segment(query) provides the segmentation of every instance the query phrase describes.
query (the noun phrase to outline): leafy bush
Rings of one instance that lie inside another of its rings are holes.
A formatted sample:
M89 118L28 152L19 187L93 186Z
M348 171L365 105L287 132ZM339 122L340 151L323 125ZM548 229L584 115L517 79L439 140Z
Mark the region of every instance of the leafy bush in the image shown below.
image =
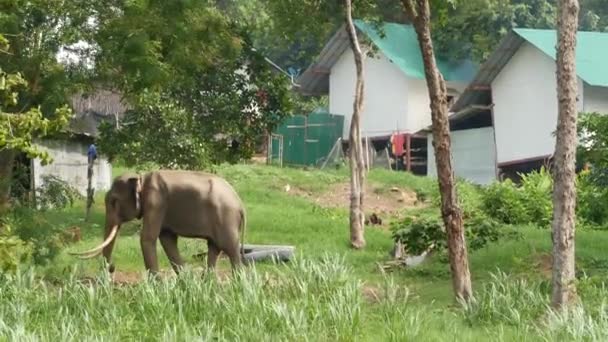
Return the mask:
M590 172L584 171L577 176L577 217L581 220L584 225L602 226L608 224L608 190L604 187L600 187L595 184Z
M36 189L36 203L39 210L47 210L52 208L57 209L61 209L73 206L74 202L83 198L83 196L72 186L67 182L54 175L46 175L42 177L42 185Z
M472 212L479 210L482 206L483 201L482 194L484 189L480 186L463 179L459 179L456 183L456 189L458 197L458 203L465 216ZM435 191L429 194L432 204L437 207L441 208L441 196L437 188Z
M430 250L444 250L447 246L447 239L442 221L438 217L423 217L419 218L411 217L407 217L400 221L396 221L391 224L392 236L395 241L403 244L405 252L411 255L419 255L424 252Z
M495 182L488 186L483 193L482 197L483 201L482 207L484 212L489 216L505 224L518 224L530 222L530 218L527 213L522 193L510 179L500 182Z
M62 232L58 226L53 225L44 218L43 214L33 209L25 207L19 207L14 209L4 218L5 226L11 227L10 236L15 238L27 244L31 247L31 253L32 261L36 264L45 264L56 257L64 245L61 238Z
M542 167L540 171L536 171L526 174L521 174L522 181L519 187L509 179L501 182L495 182L487 187L482 195L482 208L485 214L505 224L532 224L542 227L547 227L551 224L552 218L552 180L550 174Z
M2 273L9 272L15 272L20 264L27 262L31 255L31 245L23 241L12 234L12 228L7 219L3 218L0 222L0 270Z
M535 171L525 174L521 174L522 183L520 188L523 193L523 199L527 214L530 218L530 222L542 227L548 227L551 225L553 213L552 195L553 185L553 181L549 172L543 167L539 171Z
M41 185L37 186L35 192L35 199L29 196L30 190L23 185L30 183L28 170L24 170L22 166L15 167L15 171L11 183L11 194L12 202L17 206L25 206L41 210L56 209L62 209L72 205L78 200L83 199L83 196L79 193L77 189L62 179L54 175L43 175Z
M401 242L404 246L405 252L411 255L419 255L425 251L432 250L437 250L442 252L447 249L447 237L442 219L437 216L424 216L419 218L413 217L407 217L400 221L393 222L391 227L392 233L392 238L397 242ZM474 251L482 248L490 243L495 242L502 238L516 237L520 235L515 232L510 232L495 220L484 215L479 211L472 211L463 217L464 223L466 241L470 250Z

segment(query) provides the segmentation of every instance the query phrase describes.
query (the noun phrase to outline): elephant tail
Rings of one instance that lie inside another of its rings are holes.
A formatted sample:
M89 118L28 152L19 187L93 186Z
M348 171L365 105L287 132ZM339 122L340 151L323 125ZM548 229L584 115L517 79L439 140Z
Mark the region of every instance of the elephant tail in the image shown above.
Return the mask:
M240 212L241 222L241 237L240 241L241 245L241 257L244 262L245 260L245 259L244 238L246 226L246 212L244 208L242 208Z

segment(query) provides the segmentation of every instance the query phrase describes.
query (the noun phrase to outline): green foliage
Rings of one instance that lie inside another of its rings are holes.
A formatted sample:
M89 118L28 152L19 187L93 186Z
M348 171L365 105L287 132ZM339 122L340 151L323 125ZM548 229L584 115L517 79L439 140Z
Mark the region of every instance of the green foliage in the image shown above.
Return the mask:
M391 226L392 238L397 242L401 242L404 246L404 251L410 255L419 255L426 251L436 250L442 253L447 249L447 236L443 222L438 215L430 215L432 216L411 217L407 217L399 221L392 222ZM508 231L507 228L476 210L471 212L463 218L464 222L465 236L468 246L471 251L479 250L487 245L498 241L502 238L517 238L520 234Z
M461 58L471 56L478 62L484 61L498 44L501 38L511 29L516 27L535 28L554 28L556 9L554 0L468 0L466 1L458 1L456 6L447 9L445 16L446 20L436 20L432 22L434 34L433 39L437 44L439 53L443 55Z
M66 126L71 115L71 111L66 107L59 108L51 121L43 116L42 111L38 108L33 108L25 112L12 112L17 105L18 107L19 99L18 93L27 88L27 83L21 74L9 74L3 71L0 66L0 150L9 149L25 153L30 158L40 158L44 165L50 161L50 157L46 151L42 151L34 146L33 141L34 139L58 132Z
M577 217L583 224L591 226L605 226L608 222L608 189L604 187L595 184L592 173L583 170L577 177L577 206L576 211Z
M10 45L6 49L6 53L0 52L0 68L9 74L21 74L27 82L27 86L20 90L18 103L10 112L27 112L31 109L39 110L45 118L51 117L66 104L73 92L81 87L86 74L90 73L86 66L88 49L73 45L81 41L89 41L94 27L88 19L101 9L109 7L107 1L91 2L76 0L55 1L39 0L7 0L0 2L0 33L10 40ZM57 58L64 47L68 47L82 58L79 63L65 63Z
M423 217L417 218L411 217L407 217L400 221L396 221L391 224L392 237L397 242L401 242L404 246L405 252L411 255L419 255L426 251L435 250L443 251L447 246L447 237L445 233L445 229L442 221L437 217Z
M483 199L482 208L485 214L505 224L533 224L544 228L548 228L552 221L552 180L550 174L543 168L539 171L534 171L528 174L522 174L521 186L518 186L508 179L500 182L494 182L485 189L482 196Z
M543 167L539 171L535 171L521 175L521 190L524 195L524 201L526 208L527 215L529 216L531 222L541 227L548 227L551 225L553 213L553 202L552 198L553 182L551 174Z
M100 339L122 340L141 335L143 328L147 335L172 340L236 340L244 338L252 340L301 340L302 335L312 340L353 340L362 334L362 308L364 303L360 295L360 284L351 274L343 259L335 257L321 257L317 260L296 260L286 266L275 267L271 272L256 271L255 267L245 273L237 274L226 284L212 277L201 280L201 275L188 268L178 277L171 277L158 281L145 281L129 286L115 287L106 276L95 279L93 287L73 277L62 284L62 292L40 284L29 272L6 277L1 286L0 302L13 304L0 306L0 313L4 324L0 324L0 334L12 340L37 339L45 340ZM107 326L109 318L123 322L111 327ZM99 310L109 306L112 310Z
M73 206L76 201L84 199L84 197L72 186L67 182L54 175L44 175L42 178L42 185L36 189L35 203L38 210L61 209Z
M101 76L124 93L132 107L118 130L107 124L101 130L100 151L112 158L120 156L130 167L147 160L164 167L203 168L226 161L233 162L252 156L261 138L291 112L290 78L277 72L252 45L251 36L245 26L230 20L208 2L188 1L178 5L171 2L151 2L123 3L124 14L109 16L103 19L100 31L96 38L102 49L97 59ZM232 147L233 140L239 145Z
M21 241L22 244L30 247L25 249L17 248L13 252L18 253L24 253L31 254L32 261L36 264L43 265L53 260L59 253L63 247L63 243L61 238L62 232L59 226L48 221L43 212L40 212L34 209L25 207L16 207L2 219L4 227L10 227L7 232L14 241ZM31 252L27 249L31 249Z
M19 266L28 262L32 251L31 244L25 242L13 234L12 229L11 222L5 218L0 218L0 273L11 272L16 272Z
M511 275L498 271L491 275L491 280L482 286L481 290L477 291L474 295L474 299L464 307L464 314L467 321L472 325L491 325L500 323L506 325L523 326L536 319L542 315L548 308L549 299L548 292L548 287L541 282L532 280L520 279L514 279Z
M165 168L184 168L195 169L210 165L211 150L208 142L200 135L196 133L202 130L201 121L197 120L193 115L189 115L171 99L156 93L146 93L139 98L133 109L127 112L122 128L115 131L113 125L107 123L100 127L101 134L98 146L100 151L112 157L119 156L127 166L136 165L152 161Z

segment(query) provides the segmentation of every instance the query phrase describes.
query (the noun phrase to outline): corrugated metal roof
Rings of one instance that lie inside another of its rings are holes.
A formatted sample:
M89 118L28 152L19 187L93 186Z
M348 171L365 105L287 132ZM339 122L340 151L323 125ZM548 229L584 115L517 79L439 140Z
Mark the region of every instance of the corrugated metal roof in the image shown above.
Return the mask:
M600 32L592 32L578 31L577 36L576 59L576 72L581 79L592 86L608 87L608 67L605 66L608 59L608 33ZM516 33L555 60L556 56L557 35L555 30L523 29L513 29Z
M330 39L314 62L298 77L297 82L300 85L299 90L307 95L321 95L329 92L329 72L331 68L342 54L349 46L349 41L344 24Z
M382 38L372 24L359 20L353 21L359 32L365 34L379 50L405 74L412 78L425 79L423 62L416 34L412 26L394 23L382 23L384 34ZM301 89L304 93L313 95L326 94L329 90L329 72L338 59L349 46L348 38L344 25L333 35L314 63L313 62L298 79ZM476 67L470 60L451 62L437 57L438 67L447 81L459 81L468 82L475 75Z
M520 47L523 42L529 42L551 58L555 60L557 38L555 30L530 29L514 29L505 36L498 47L481 67L479 71L467 88L452 107L452 112L459 112L472 105L485 104L490 93L486 90L479 90L483 87L489 87L494 79ZM576 67L578 76L589 85L596 86L608 87L608 67L605 66L608 59L608 33L578 31L577 36Z

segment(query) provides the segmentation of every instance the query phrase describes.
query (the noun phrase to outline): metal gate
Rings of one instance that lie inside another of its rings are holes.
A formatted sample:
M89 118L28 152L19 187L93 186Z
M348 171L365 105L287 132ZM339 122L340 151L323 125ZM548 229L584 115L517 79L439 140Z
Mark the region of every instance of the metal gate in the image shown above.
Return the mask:
M321 164L330 151L337 139L341 138L343 133L344 117L341 115L337 115L326 113L312 113L306 116L304 115L298 115L288 118L276 128L271 137L269 144L269 160L279 160L280 164L290 165L311 166L317 166Z

